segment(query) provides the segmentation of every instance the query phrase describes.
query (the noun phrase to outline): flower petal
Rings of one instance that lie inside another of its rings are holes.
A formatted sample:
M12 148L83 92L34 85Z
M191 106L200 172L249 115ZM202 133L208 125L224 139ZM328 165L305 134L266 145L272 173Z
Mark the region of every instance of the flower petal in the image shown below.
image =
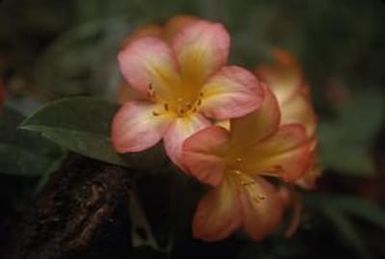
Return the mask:
M126 80L130 83L131 86L143 93L149 93L151 87L155 91L156 95L161 98L165 98L173 92L173 86L180 86L180 80L177 71L177 66L172 54L171 50L163 41L158 38L152 37L143 37L133 41L124 48L119 54L118 58L121 71Z
M259 107L263 100L264 91L260 83L252 73L240 67L234 66L227 66L229 67L224 67L212 77L209 80L203 87L201 91L203 95L201 109L206 116L218 119L225 119L239 117L251 112Z
M237 189L233 182L226 180L221 183L221 185L208 192L200 201L193 219L193 233L194 237L207 241L215 241L223 239L227 237L240 226L241 221L240 206L237 194Z
M168 114L160 114L154 117L153 112L157 110L157 106L149 103L139 102L129 102L122 106L115 116L112 123L112 141L114 146L117 151L122 153L127 152L135 152L142 151L156 144L163 136L172 119L172 117Z
M275 64L271 65L273 66L260 67L256 69L256 74L264 80L269 85L276 96L280 104L284 103L292 97L301 86L303 80L303 76L300 67L295 59L291 54L284 50L280 49L273 49L273 55L275 59Z
M123 104L130 101L137 100L142 99L140 100L145 100L147 99L145 95L144 98L141 93L137 91L126 83L121 83L118 87L117 91L116 95L117 94L116 98L118 103L121 104Z
M198 114L191 114L191 115L183 117L176 118L166 131L164 138L164 143L166 152L168 156L172 161L172 162L180 167L185 171L186 171L182 164L182 145L185 140L193 134L198 131L209 126L210 122L203 117L202 115Z
M284 207L282 200L273 186L261 177L257 177L253 179L248 179L253 181L253 184L248 185L239 192L239 195L242 207L241 209L242 213L242 222L245 230L254 240L259 241L263 239L274 230L281 221Z
M282 114L282 124L295 123L302 123L306 128L309 136L313 136L316 126L316 117L311 103L308 85L304 83L303 74L300 67L294 57L284 50L276 49L273 52L276 62L275 64L269 67L261 67L256 70L257 75L258 75L265 80L277 98Z
M222 180L225 167L224 157L228 148L229 138L229 132L222 128L213 126L202 130L196 133L187 139L186 140L183 145L183 149L182 158L183 164L188 171L201 182L215 186L219 185Z
M240 118L237 118L230 120L231 136L232 146L237 149L241 152L246 148L253 145L257 142L266 137L274 133L278 128L280 121L280 113L278 104L276 99L270 89L265 86L263 87L265 95L261 107L255 111L244 116Z
M309 160L311 157L311 143L306 135L305 129L299 124L289 124L280 127L276 134L261 141L252 149L248 152L244 162L243 161L245 167L248 172L253 172L257 175L259 174L274 175L282 177L284 180L289 181L295 180L302 176L309 165Z
M165 29L164 36L166 40L170 43L172 43L172 41L177 34L185 27L189 25L190 25L198 20L199 19L195 17L190 15L177 15L168 20L166 24L165 25Z
M229 52L230 38L228 33L224 27L220 24L199 20L186 27L177 35L175 37L173 45L180 67L183 79L193 85L200 85L211 75L227 62Z
M312 136L315 134L317 122L317 119L311 104L310 97L303 94L299 93L292 97L288 101L281 105L282 117L282 124L299 123L303 125L306 129L308 136Z
M318 178L321 174L321 169L318 161L317 160L317 153L314 149L311 153L311 156L309 160L309 164L305 172L302 177L298 179L295 183L296 185L301 187L301 188L309 190L314 188L316 184L316 182Z

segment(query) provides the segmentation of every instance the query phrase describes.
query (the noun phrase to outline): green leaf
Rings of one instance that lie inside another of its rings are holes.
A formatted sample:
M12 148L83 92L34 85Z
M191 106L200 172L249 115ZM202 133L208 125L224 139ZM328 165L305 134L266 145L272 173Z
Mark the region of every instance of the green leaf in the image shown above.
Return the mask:
M168 247L162 248L158 243L153 233L144 211L137 196L135 189L131 192L130 199L130 215L132 227L131 231L132 239L132 244L134 248L137 248L147 246L155 250L163 252L167 252L169 249Z
M70 150L86 156L119 165L126 165L116 153L111 145L109 135L110 122L118 107L114 104L95 98L79 97L59 100L46 105L24 121L19 128L41 133L41 135L62 146Z
M35 134L29 132L18 130L17 127L24 118L24 117L17 112L9 108L5 107L0 111L0 169L2 174L21 175L27 175L32 176L43 175L54 169L52 165L63 156L63 151L57 146L43 138Z
M375 204L365 200L361 198L348 196L344 195L328 194L316 194L307 194L305 197L306 206L311 207L315 207L321 210L327 210L330 208L337 209L343 212L347 215L362 219L366 221L377 225L385 230L385 210L379 206Z
M344 196L337 196L330 200L331 204L339 209L344 212L350 215L364 220L384 229L385 231L385 210L377 205L362 199L352 197Z
M356 252L360 254L360 258L371 258L370 254L367 248L366 242L362 238L362 233L359 231L358 226L352 217L352 215L367 219L368 220L374 223L379 223L380 227L383 223L384 219L379 218L384 216L384 215L380 208L375 205L361 199L347 196L330 194L306 194L305 199L306 207L315 209L317 211L327 220L331 223L333 227L332 230L337 238L347 246L353 248ZM371 214L373 212L378 213L372 218ZM365 212L362 210L368 210Z
M40 175L44 173L50 163L50 159L41 155L14 145L0 144L0 152L1 160L0 162L1 172L8 174L17 175Z
M137 168L154 168L162 165L166 160L161 148L155 147L144 152L136 153L130 153L124 156L118 155L111 144L110 137L110 125L119 105L97 98L87 97L75 97L62 99L48 104L29 117L21 124L20 128L36 132L65 148L88 157L117 165Z
M335 226L334 230L340 240L348 246L354 249L360 254L360 258L371 258L370 254L366 247L364 240L361 237L352 221L348 218L337 208L329 207L331 208L326 209L322 211L326 218Z

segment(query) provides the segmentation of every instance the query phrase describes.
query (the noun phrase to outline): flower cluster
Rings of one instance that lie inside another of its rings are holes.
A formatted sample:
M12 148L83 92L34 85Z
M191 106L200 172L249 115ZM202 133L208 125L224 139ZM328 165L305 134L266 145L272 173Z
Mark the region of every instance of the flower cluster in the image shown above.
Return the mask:
M274 66L259 68L253 73L241 67L227 64L231 39L225 28L220 24L185 16L178 16L168 21L164 27L151 25L136 31L126 42L118 57L121 71L130 86L138 92L136 99L125 102L114 118L112 126L112 141L118 153L143 151L163 139L166 152L170 159L185 172L213 188L199 201L193 221L193 233L196 238L211 241L225 238L241 226L254 240L261 240L280 223L287 202L275 182L292 183L307 187L312 185L317 174L315 149L316 145L316 121L307 87L299 67L290 55L283 51L274 51L277 62ZM218 121L227 126L217 126Z

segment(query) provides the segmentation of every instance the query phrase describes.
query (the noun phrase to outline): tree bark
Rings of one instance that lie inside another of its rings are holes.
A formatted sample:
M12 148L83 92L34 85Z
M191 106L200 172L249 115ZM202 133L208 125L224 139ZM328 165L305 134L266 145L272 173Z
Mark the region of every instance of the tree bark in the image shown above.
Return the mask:
M75 155L71 155L63 164L59 170L52 175L51 179L32 205L25 212L13 233L11 246L8 252L0 258L25 259L44 259L85 258L130 258L131 251L129 207L130 182L129 175L124 169L86 158Z

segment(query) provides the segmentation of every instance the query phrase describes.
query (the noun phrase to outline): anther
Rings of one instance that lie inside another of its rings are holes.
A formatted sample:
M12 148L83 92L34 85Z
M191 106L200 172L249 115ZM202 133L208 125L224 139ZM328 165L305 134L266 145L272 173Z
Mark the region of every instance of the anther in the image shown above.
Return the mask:
M169 109L168 104L166 102L164 105L164 108L167 112Z
M257 197L260 201L262 201L266 199L266 197L262 195L259 194Z
M199 98L197 105L200 106L202 104L202 100L200 99Z
M152 113L153 116L159 116L160 114L154 111Z
M246 186L255 184L255 182L251 180L252 181L241 181L241 185Z

